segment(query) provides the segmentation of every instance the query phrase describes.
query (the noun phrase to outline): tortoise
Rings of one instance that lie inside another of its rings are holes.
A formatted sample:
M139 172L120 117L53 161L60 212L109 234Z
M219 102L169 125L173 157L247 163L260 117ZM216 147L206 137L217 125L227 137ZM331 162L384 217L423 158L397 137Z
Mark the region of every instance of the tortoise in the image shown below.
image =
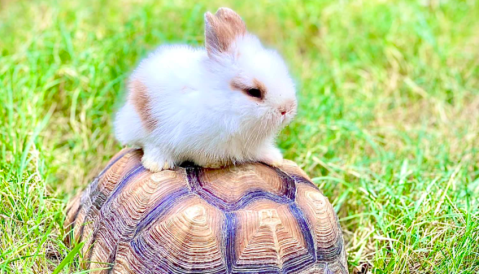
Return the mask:
M248 163L216 169L207 169L188 163L174 169L153 173L141 165L142 149L122 149L84 191L71 200L67 208L65 227L69 232L68 242L84 242L81 252L84 257L83 268L92 270L96 273L302 273L348 273L344 241L337 217L330 202L294 162L287 160L278 168L261 163Z

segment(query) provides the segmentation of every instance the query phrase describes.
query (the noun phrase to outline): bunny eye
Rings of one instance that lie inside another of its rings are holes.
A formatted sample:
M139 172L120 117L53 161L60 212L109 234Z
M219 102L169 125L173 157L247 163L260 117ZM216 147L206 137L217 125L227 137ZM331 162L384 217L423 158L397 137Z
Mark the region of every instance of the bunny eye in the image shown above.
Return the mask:
M253 89L247 89L245 90L246 94L252 97L259 98L261 99L262 98L262 94L261 90L256 88L251 88Z
M267 92L266 88L263 83L254 78L251 83L245 83L245 79L238 77L235 78L234 77L230 83L230 86L231 90L237 90L252 98L256 101L262 101L266 96Z

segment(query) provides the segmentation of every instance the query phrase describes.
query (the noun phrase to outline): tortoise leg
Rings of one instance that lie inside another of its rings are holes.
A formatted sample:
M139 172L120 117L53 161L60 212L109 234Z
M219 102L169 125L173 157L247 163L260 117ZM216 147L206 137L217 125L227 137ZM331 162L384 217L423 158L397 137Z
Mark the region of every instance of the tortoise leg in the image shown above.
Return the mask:
M174 162L171 158L164 155L158 148L154 147L145 147L144 150L144 154L141 161L142 161L143 166L153 172L158 172L163 170L172 169L175 167Z

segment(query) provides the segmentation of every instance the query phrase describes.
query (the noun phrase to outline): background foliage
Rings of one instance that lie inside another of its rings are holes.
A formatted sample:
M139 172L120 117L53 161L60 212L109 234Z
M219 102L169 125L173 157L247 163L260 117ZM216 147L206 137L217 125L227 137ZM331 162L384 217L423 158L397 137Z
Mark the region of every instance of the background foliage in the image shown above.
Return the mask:
M220 6L231 6L242 15L250 30L285 56L298 83L300 106L297 120L280 135L280 144L287 157L296 161L306 170L335 205L346 237L351 269L367 261L373 266L372 273L479 273L479 2L471 0L390 1L382 0L294 1L216 1L101 0L65 1L14 1L2 0L0 8L0 273L43 273L76 271L81 258L61 242L66 232L62 227L64 206L70 197L85 186L119 148L112 135L112 116L121 100L126 78L140 58L160 44L174 42L203 45L203 13L207 10L214 11Z

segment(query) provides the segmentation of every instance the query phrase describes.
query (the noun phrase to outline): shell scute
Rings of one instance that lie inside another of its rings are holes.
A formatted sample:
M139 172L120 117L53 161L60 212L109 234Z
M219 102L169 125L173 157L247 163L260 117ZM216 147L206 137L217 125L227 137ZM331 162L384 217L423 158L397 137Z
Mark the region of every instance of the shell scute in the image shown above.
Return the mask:
M228 167L227 172L217 169L206 169L200 176L201 185L203 189L210 192L227 203L236 203L249 192L254 191L260 191L269 192L281 196L286 194L286 190L281 179L274 170L262 164L257 164L237 166Z
M100 244L94 245L89 254L92 262L91 268L100 268L104 264L98 264L94 262L105 262L112 263L116 253L116 247L120 241L127 241L133 237L138 225L154 207L162 203L174 193L182 190L186 188L185 177L185 173L169 171L160 176L149 172L143 172L131 183L126 186L124 190L112 199L109 203L104 205L100 211L101 216L98 227L94 236L94 240Z
M140 272L148 269L157 268L164 271L169 270L175 273L204 273L207 269L209 273L225 273L226 266L222 253L222 225L224 221L224 216L221 211L207 203L194 194L189 196L177 204L134 237L118 254L118 261L129 262L127 267L124 263L113 269L119 272L120 268L129 267L133 264Z
M191 168L187 168L188 178L191 189L205 200L222 210L227 212L231 212L245 207L250 203L259 199L268 199L285 204L293 202L295 198L295 182L288 175L277 169L272 168L260 163L252 163L252 164L228 167L224 169L202 169L198 167Z
M343 242L336 215L334 214L334 210L328 200L318 189L307 184L298 184L297 189L297 203L299 207L304 212L309 224L312 228L313 236L315 243L315 247L317 251L318 260L323 262L333 260L340 255L343 248Z
M303 267L314 264L315 261L313 256L309 251L301 230L294 215L287 204L279 204L267 199L259 200L236 212L237 226L235 234L236 238L235 251L235 258L232 273L242 273L254 271L271 271L290 270Z
M81 207L77 215L75 223L80 225L74 227L73 235L76 242L81 241L85 241L82 252L86 254L92 242L92 235L95 230L99 216L100 210L110 196L124 180L123 179L132 173L132 169L135 170L141 167L137 164L141 156L141 152L128 150L120 155L114 160L108 166L89 186L80 199Z

